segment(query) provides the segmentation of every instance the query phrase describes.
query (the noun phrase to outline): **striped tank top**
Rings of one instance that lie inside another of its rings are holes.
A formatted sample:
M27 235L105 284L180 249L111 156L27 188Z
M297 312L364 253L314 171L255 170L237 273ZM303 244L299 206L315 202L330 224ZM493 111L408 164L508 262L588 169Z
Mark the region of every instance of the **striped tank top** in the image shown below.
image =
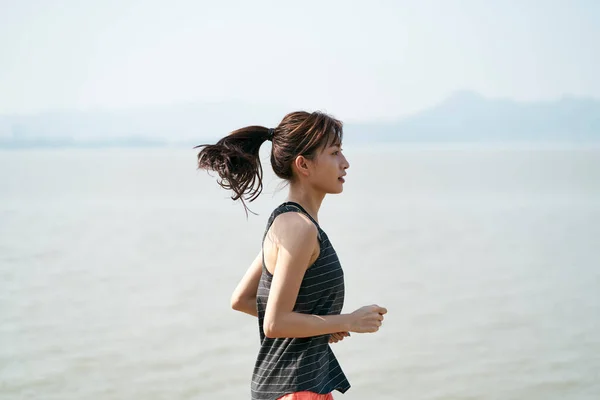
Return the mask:
M328 343L330 335L324 335L302 338L269 338L265 336L263 328L264 317L272 279L272 275L266 268L263 255L262 275L259 282L257 294L257 306L260 340L261 344L252 375L251 396L252 400L273 400L292 392L307 391L324 394L337 390L344 393L351 387ZM318 258L306 271L302 281L293 311L301 313L317 315L341 314L344 300L344 275L340 262L334 249L326 234L317 223L299 204L292 202L285 202L275 209L269 218L263 238L263 242L272 223L278 215L288 212L302 212L317 226L320 251Z

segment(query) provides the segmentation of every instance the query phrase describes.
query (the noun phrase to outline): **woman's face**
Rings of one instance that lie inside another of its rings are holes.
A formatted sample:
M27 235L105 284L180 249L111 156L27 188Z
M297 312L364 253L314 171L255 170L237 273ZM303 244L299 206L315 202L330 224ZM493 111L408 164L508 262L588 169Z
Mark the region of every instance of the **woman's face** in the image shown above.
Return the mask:
M311 163L311 173L309 179L312 186L319 191L326 193L337 194L343 191L344 178L343 177L346 173L346 169L349 168L349 164L342 152L341 145L330 145L320 149Z

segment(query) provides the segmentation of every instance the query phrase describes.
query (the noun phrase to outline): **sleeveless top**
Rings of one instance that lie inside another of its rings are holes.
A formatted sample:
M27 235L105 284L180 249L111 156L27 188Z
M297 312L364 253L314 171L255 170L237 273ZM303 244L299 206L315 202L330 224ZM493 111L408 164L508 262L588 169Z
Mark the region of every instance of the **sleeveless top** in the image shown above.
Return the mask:
M269 338L264 335L263 324L267 302L273 275L266 268L263 255L262 271L257 292L257 307L260 339L261 343L252 376L251 395L252 400L273 400L292 392L307 391L324 394L337 390L344 393L351 387L329 345L329 334L303 338ZM334 249L326 234L317 223L299 204L292 202L285 202L275 209L269 218L263 238L263 242L272 223L278 215L288 212L302 212L317 226L320 251L318 258L305 272L293 310L294 312L317 315L332 315L341 313L344 300L344 275L340 262Z

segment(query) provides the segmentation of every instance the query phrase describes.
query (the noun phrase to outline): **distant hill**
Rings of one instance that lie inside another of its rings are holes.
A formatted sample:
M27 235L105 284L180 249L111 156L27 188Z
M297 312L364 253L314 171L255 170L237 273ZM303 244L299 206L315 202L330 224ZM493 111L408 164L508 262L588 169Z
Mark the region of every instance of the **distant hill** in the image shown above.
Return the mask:
M135 110L43 113L35 115L0 116L0 148L61 147L137 147L174 145L191 146L215 140L234 129L251 124L275 125L288 110L283 107L266 107L241 103L228 103L189 104L140 108ZM505 99L489 99L476 93L464 91L456 93L433 107L407 117L390 122L375 121L362 123L346 123L345 128L345 141L359 143L416 142L511 142L528 141L579 143L600 142L600 100L586 98L566 97L553 101L523 103Z
M354 124L348 125L345 131L349 140L386 142L393 141L437 142L463 142L544 141L577 143L584 142L600 142L600 101L594 99L567 97L553 101L523 103L504 99L488 99L476 93L464 91L456 93L435 106L413 115L394 122Z

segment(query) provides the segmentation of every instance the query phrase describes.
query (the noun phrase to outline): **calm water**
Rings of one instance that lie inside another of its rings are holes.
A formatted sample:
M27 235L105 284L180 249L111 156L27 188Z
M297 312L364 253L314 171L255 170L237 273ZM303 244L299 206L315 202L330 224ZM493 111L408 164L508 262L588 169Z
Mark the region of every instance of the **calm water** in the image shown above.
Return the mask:
M342 399L400 399L413 400L470 399L568 400L600 398L600 149L460 148L402 146L361 149L345 146L351 166L343 195L326 198L319 219L336 247L346 272L347 294L345 313L372 302L386 306L390 311L380 333L354 336L332 346L353 386ZM229 295L260 248L260 239L270 210L285 199L287 190L268 174L265 192L251 208L260 215L246 218L240 205L232 202L212 177L195 169L195 151L182 149L144 150L40 150L0 152L0 399L122 400L141 399L248 399L250 377L259 340L255 318L229 310Z

